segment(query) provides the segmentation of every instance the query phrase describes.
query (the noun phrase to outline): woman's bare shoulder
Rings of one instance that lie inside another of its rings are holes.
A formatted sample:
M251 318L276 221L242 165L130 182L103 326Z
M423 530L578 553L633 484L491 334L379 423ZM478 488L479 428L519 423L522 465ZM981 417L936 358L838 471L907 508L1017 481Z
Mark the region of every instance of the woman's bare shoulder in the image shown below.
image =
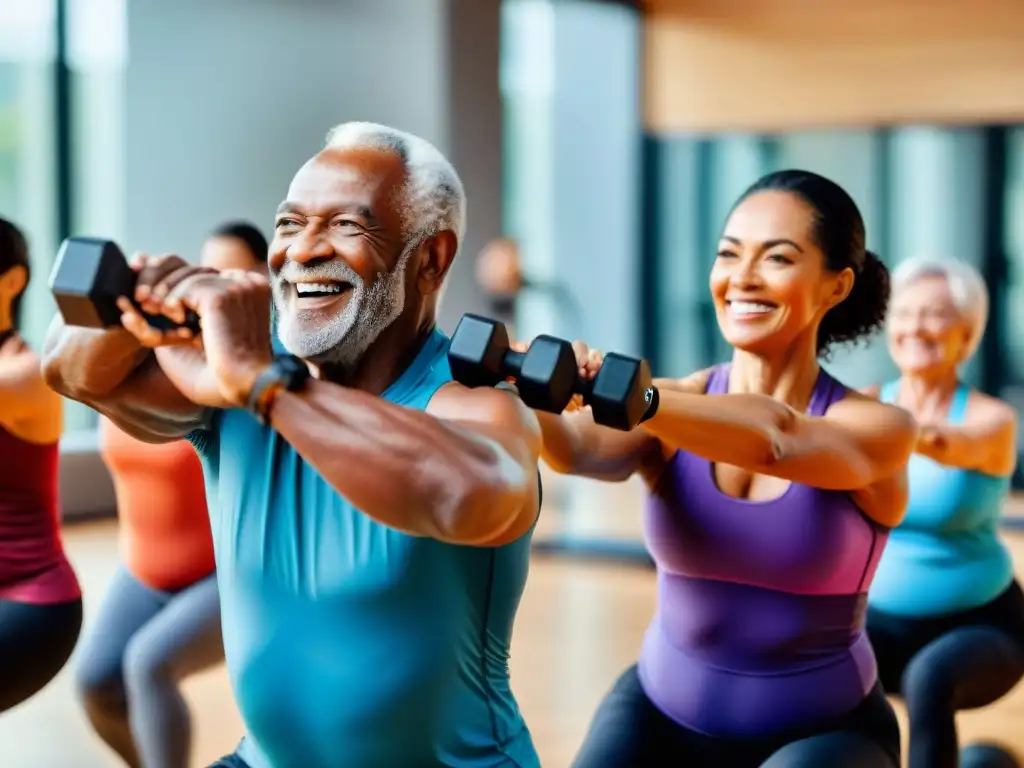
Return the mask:
M845 394L830 405L827 412L828 417L841 417L854 423L865 418L880 424L887 424L890 428L911 431L916 430L916 423L909 412L897 405L880 400L879 394L870 388L858 389L846 387Z
M1018 420L1018 412L1013 406L1000 399L973 388L969 394L966 411L964 415L965 422L972 423L988 423L1015 424Z
M690 394L705 394L710 376L714 369L713 366L695 372L681 378L669 378L657 379L654 383L659 389Z

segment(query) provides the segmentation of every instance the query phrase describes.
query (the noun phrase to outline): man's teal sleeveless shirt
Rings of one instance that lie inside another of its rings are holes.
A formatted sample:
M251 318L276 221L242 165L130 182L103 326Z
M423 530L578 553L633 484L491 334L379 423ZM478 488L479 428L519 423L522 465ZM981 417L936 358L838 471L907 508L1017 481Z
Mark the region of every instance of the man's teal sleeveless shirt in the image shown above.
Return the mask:
M510 689L508 661L514 619L527 577L531 535L499 548L458 546L403 534L375 522L346 501L273 430L260 426L248 412L220 411L211 428L190 436L204 465L216 555L227 666L247 732L238 754L254 768L412 768L416 766L540 767L530 736ZM449 339L435 330L410 366L382 397L396 404L421 411L451 376L446 357Z

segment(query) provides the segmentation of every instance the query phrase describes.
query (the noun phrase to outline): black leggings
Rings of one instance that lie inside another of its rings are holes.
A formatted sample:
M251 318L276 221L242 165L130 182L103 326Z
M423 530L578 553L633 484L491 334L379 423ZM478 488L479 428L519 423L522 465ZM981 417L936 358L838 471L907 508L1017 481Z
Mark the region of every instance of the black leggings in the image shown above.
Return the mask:
M869 608L867 622L868 633L878 661L880 679L887 693L901 696L906 704L910 723L909 768L958 768L958 743L954 715L956 711L983 707L1001 698L1011 690L1024 675L1024 593L1015 581L1009 588L993 601L977 608L939 618L913 619L888 614ZM997 750L972 748L959 757L959 765L966 767L1013 765L1017 762L996 762Z
M684 766L688 768L880 768L900 768L900 740L897 719L880 686L876 686L857 708L835 722L802 732L766 739L734 740L715 738L685 728L662 713L645 695L634 665L622 675L598 709L584 743L573 764L573 768L652 768Z
M70 602L46 605L22 603L0 600L0 713L23 702L47 685L63 667L73 652L82 624L82 601L78 599Z
M250 768L250 766L236 754L230 754L209 765L207 768Z

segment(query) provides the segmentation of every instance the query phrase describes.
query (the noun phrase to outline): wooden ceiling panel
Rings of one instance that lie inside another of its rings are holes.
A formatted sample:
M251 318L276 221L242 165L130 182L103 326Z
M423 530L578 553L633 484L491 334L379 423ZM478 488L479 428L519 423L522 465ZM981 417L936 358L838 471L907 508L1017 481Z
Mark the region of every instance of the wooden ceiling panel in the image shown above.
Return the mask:
M1024 120L1024 0L860 0L857 4L833 0L645 0L645 112L649 129L661 132L723 130L775 130L888 123L1009 121Z

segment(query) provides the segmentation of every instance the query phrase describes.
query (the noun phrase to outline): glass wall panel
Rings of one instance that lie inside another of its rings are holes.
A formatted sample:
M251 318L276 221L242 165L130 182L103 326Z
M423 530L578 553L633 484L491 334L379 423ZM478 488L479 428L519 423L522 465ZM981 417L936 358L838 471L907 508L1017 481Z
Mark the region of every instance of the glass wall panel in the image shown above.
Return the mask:
M21 328L26 339L38 349L53 313L53 303L47 290L48 266L55 250L57 201L55 158L55 108L56 0L34 0L30 2L0 2L0 215L14 222L26 233L31 249L33 278L21 308Z
M123 242L125 235L125 144L124 78L127 61L127 15L126 0L63 0L67 5L67 65L70 75L69 111L72 212L71 234L101 237ZM93 409L69 401L65 409L65 431L89 430L95 426L97 417Z
M656 311L651 315L657 342L652 353L657 369L673 376L725 359L729 353L715 326L707 289L707 277L715 252L715 244L730 208L744 188L766 171L796 167L820 173L842 185L855 200L865 219L869 246L892 268L912 254L935 253L980 264L982 250L983 150L981 129L907 128L892 131L862 130L796 132L772 136L649 136L653 144L647 203L654 211L655 232L650 241ZM826 365L841 379L858 387L893 376L883 338L875 337L870 343L836 349ZM969 366L967 376L974 382L980 361Z

